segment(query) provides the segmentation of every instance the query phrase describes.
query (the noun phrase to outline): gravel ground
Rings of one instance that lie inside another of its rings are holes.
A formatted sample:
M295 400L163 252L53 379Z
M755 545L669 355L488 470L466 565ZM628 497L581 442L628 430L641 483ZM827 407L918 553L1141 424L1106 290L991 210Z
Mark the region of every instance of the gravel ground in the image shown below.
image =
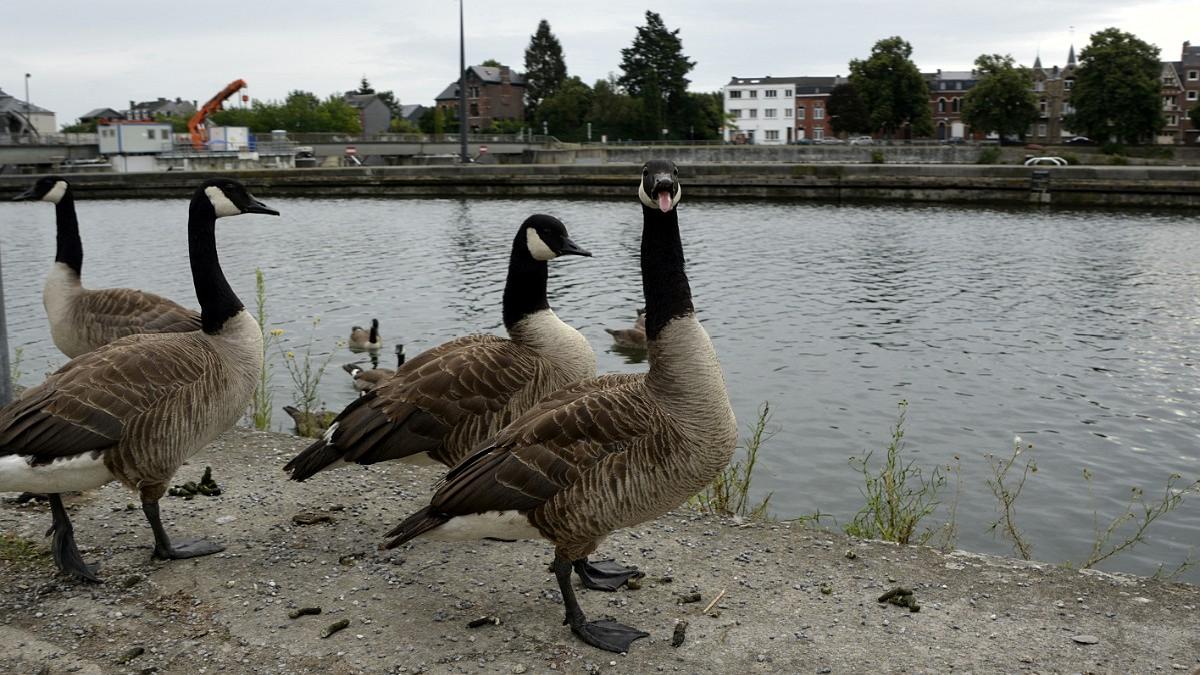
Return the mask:
M218 538L229 548L216 556L164 563L150 560L152 537L132 494L116 484L67 500L85 561L101 561L102 586L71 582L55 572L43 534L51 519L45 504L0 505L0 645L0 673L299 672L368 673L715 672L1200 672L1200 588L965 553L851 540L840 534L785 524L744 524L682 511L612 536L599 552L647 571L640 588L610 593L580 590L580 601L591 618L611 617L652 633L621 656L595 650L576 640L562 624L561 596L549 570L550 549L542 542L452 544L419 540L393 551L377 550L385 532L426 499L439 471L395 465L335 471L300 484L286 481L280 468L304 443L288 436L234 429L182 468L176 482L198 481L207 464L224 491L219 497L165 498L162 510L169 532ZM912 589L919 612L876 600L896 585ZM309 525L292 520L299 513L330 517ZM319 606L320 614L288 618L295 609ZM682 645L671 645L678 624L688 622ZM349 626L323 639L326 628L344 620ZM467 624L484 616L494 619L474 629Z

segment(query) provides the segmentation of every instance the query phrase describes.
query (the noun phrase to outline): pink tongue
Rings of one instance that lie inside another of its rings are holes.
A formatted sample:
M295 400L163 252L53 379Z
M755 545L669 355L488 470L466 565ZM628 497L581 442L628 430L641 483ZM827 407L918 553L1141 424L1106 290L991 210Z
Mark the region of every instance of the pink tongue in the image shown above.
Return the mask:
M669 192L660 192L658 195L658 205L661 211L665 213L670 211L671 205L671 196Z

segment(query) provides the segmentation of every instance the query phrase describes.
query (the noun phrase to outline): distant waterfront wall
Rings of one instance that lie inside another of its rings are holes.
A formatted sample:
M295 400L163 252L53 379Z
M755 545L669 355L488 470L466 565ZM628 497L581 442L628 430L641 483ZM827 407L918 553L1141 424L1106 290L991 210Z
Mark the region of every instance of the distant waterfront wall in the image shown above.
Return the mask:
M815 199L829 201L910 201L1091 206L1200 207L1200 168L1120 166L1029 167L1006 165L796 164L775 163L693 164L681 164L681 175L689 199ZM380 167L125 174L83 174L71 177L76 193L82 198L187 198L200 180L211 175L227 175L244 181L260 196L346 197L350 196L415 197L576 197L631 198L638 176L638 164L647 155L638 155L637 163ZM0 200L13 196L33 182L29 176L0 176Z

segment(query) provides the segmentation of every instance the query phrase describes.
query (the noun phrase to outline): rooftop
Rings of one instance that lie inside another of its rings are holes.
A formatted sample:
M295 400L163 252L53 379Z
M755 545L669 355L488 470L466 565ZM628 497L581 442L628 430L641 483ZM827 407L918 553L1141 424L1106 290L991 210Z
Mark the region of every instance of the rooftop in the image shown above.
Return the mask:
M27 104L25 101L15 98L0 89L0 112L8 112L13 111L23 113L27 111L30 113L53 114L54 112L31 103Z

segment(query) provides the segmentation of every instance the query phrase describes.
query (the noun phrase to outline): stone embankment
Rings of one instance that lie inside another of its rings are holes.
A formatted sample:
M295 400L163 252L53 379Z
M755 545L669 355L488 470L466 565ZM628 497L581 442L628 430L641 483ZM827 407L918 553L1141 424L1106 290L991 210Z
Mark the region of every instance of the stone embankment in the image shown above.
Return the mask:
M1032 203L1071 206L1200 207L1200 168L1136 166L1027 167L1010 165L888 164L697 163L680 165L690 199L810 199L834 202L940 202L1023 205ZM261 197L297 196L310 197L553 197L628 198L637 164L507 164L462 166L405 166L225 172L246 182ZM185 198L205 173L169 172L137 174L82 174L71 178L77 194L84 198ZM29 176L0 176L0 200L10 197L29 186Z
M235 430L222 437L181 470L176 482L197 481L209 465L223 492L219 497L168 498L163 507L170 532L219 539L229 548L216 556L165 563L150 560L152 538L131 493L115 484L68 500L84 559L101 562L102 587L72 583L54 572L43 535L51 517L43 504L0 504L0 673L84 673L301 673L779 672L1192 672L1200 668L1200 588L964 553L852 540L839 534L782 523L741 523L682 510L611 536L598 553L645 570L640 586L611 594L581 590L581 604L595 618L608 616L650 632L624 656L600 652L578 642L565 627L547 546L539 542L453 544L418 540L393 551L377 550L385 532L426 499L439 471L394 465L338 470L299 485L285 480L280 466L305 444L290 436ZM919 610L876 601L895 587L909 589Z

